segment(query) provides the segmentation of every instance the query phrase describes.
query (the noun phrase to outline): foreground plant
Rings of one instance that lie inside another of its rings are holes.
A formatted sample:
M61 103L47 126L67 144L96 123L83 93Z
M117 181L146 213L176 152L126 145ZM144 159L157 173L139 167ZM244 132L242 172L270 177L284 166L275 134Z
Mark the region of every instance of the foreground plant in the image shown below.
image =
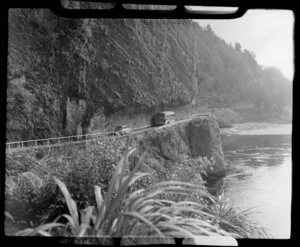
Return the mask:
M271 235L261 226L251 219L251 216L255 213L252 208L242 210L242 209L235 207L231 204L229 198L224 197L224 190L216 199L212 207L212 213L217 217L217 222L221 228L227 230L225 231L233 232L239 235L244 238L271 238ZM224 221L228 223L224 224ZM221 218L223 221L220 221Z
M128 151L117 165L111 179L105 198L103 199L100 186L94 185L94 191L96 202L96 206L88 206L83 210L79 210L75 202L72 198L65 184L55 177L54 180L62 192L69 210L69 214L65 214L58 217L53 223L42 225L34 229L26 229L17 233L18 236L25 235L35 235L52 236L50 235L85 237L130 237L135 236L160 237L193 238L196 236L222 236L241 237L237 227L208 211L203 205L189 201L176 202L172 200L162 199L166 195L182 195L186 196L196 192L203 197L215 204L215 199L209 194L197 186L189 183L174 181L161 182L150 186L144 189L138 189L128 193L130 187L136 182L149 174L138 172L138 170L141 166L145 157L145 153L140 157L135 167L129 172L128 158L135 150ZM227 232L220 227L220 222L236 230L235 231ZM68 223L62 224L56 222L62 217L66 219Z

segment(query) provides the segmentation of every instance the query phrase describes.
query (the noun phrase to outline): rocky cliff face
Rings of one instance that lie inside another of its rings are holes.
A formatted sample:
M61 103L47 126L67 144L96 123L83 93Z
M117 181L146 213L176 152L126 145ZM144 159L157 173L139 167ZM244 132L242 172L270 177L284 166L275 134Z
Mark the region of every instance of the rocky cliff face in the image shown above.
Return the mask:
M185 163L190 173L196 172L195 167L191 168L192 163L199 161L198 166L207 173L203 177L207 180L218 180L226 175L226 165L222 148L218 124L214 116L210 117L201 117L174 125L157 128L132 136L131 145L136 147L142 151L147 150L147 159L152 164L159 164L160 168L167 177L172 176L172 172ZM209 160L213 160L211 167L207 167L198 159L206 157ZM183 157L187 158L188 162L183 162ZM184 166L181 170L186 170Z
M253 117L260 108L262 117L272 111L276 117L285 111L283 107L288 104L292 86L277 72L264 73L250 52L237 50L215 35L210 28L203 28L191 20L103 19L74 19L60 18L47 9L11 9L9 13L8 56L7 140L11 141L51 137L109 130L118 122L125 122L137 126L149 124L151 116L158 111L171 109L181 111L185 107L184 117L193 107L197 111L198 107L216 105L229 107L245 105L247 109L242 109L243 114L249 108L254 109ZM273 102L275 98L279 102Z
M88 132L91 128L91 121L94 125L98 122L98 126L92 127L100 129L107 127L111 116L118 111L123 111L127 114L138 113L148 110L152 111L164 104L179 105L191 102L193 98L192 83L193 74L190 68L193 63L193 56L190 51L192 45L188 40L178 39L178 35L189 35L190 30L189 21L183 21L179 23L159 21L137 20L124 20L66 19L57 17L48 10L12 9L9 14L8 97L12 104L8 106L8 123L9 139L48 137L52 135L75 134L79 131ZM15 117L12 112L17 110L19 116ZM15 97L19 97L19 103L15 102ZM20 132L24 133L22 137L18 136Z

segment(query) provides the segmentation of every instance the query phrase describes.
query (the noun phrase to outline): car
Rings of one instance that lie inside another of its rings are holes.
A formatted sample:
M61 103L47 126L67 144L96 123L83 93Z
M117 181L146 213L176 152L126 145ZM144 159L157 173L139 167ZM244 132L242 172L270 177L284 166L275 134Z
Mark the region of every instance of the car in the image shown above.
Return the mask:
M131 128L130 128L126 125L118 125L120 126L116 126L115 131L115 135L125 135L130 133L131 132Z

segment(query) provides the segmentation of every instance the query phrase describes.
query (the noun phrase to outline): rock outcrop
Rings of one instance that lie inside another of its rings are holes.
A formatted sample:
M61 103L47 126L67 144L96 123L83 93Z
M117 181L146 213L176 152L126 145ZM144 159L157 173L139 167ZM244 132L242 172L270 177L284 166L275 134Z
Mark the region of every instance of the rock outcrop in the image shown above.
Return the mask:
M226 175L226 165L222 148L219 129L217 122L214 116L210 117L200 117L187 121L172 125L152 129L148 131L132 136L131 145L136 147L141 150L147 150L149 159L151 159L151 162L156 162L159 166L167 168L165 171L167 175L168 173L167 167L178 164L178 161L182 163L182 157L189 157L191 162L201 157L205 157L209 160L213 160L211 167L202 167L207 174L202 177L209 182L214 180L218 180ZM191 174L196 171L190 170ZM183 168L181 169L190 169L189 167Z

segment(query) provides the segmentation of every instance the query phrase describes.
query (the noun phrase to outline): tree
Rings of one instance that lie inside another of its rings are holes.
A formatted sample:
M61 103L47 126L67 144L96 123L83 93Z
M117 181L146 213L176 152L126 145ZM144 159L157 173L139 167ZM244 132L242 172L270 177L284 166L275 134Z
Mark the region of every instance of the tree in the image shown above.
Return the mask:
M209 33L213 33L213 31L210 25L208 24L206 27L206 31L211 32Z
M236 42L235 45L235 50L239 52L241 52L241 44Z
M255 60L256 56L254 52L252 51L250 51L246 49L244 49L244 53L248 56Z

